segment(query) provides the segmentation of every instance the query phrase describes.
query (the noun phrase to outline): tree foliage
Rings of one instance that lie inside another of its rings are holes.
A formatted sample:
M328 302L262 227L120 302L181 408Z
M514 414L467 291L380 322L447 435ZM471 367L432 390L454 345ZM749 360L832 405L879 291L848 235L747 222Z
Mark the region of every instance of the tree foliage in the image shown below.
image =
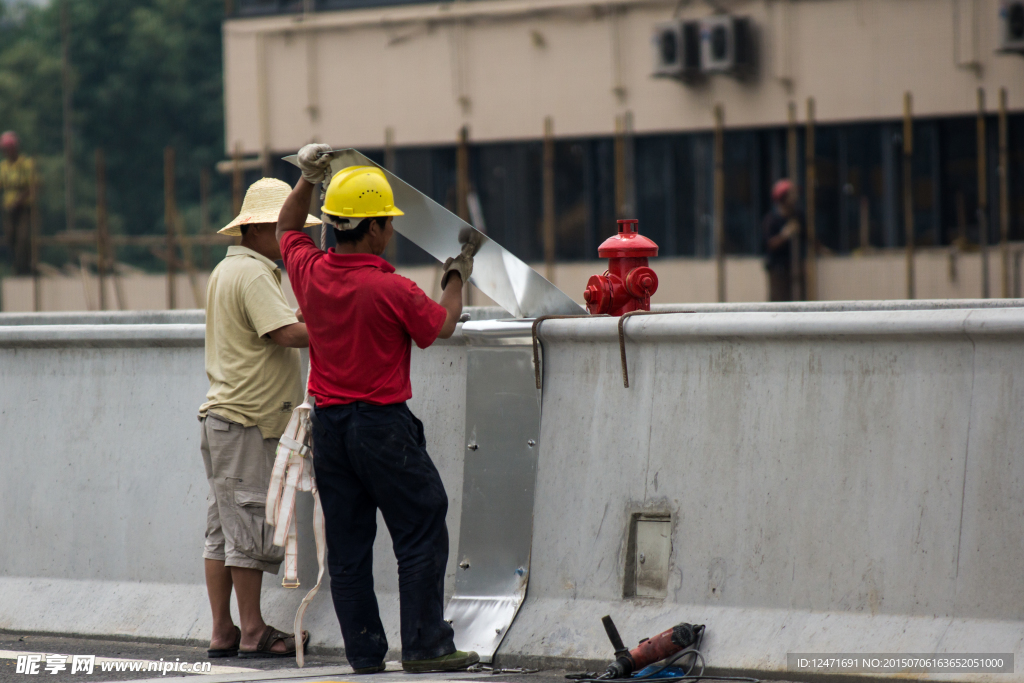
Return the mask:
M76 227L94 227L94 149L104 148L107 166L107 199L112 231L135 234L163 232L163 150L168 144L176 148L177 203L191 233L197 230L200 168L211 166L224 156L223 90L221 24L225 5L221 0L54 0L43 6L24 6L15 0L0 0L0 130L14 129L21 138L24 152L38 159L43 185L41 208L44 233L61 230L65 224L62 113L60 3L66 1L69 23L69 53L73 86L72 117L76 213ZM211 220L216 224L228 218L230 208L229 183L212 172ZM144 255L136 254L136 260L148 261Z

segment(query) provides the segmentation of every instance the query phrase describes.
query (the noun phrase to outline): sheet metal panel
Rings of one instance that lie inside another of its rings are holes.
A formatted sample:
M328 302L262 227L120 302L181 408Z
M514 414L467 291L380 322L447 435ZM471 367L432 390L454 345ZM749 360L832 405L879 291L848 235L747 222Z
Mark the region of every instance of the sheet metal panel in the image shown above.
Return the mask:
M382 168L394 191L395 203L406 215L394 218L394 229L441 262L460 253L466 229L476 234L481 245L476 254L471 282L496 303L517 318L562 314L569 315L585 313L584 309L528 265L451 212L387 170ZM332 174L351 165L366 165L379 166L355 149L333 151ZM296 157L292 155L283 159L294 164Z
M464 324L463 333L469 343L467 376L466 437L462 512L455 591L444 616L453 623L457 648L477 651L484 662L490 662L527 594L533 531L532 525L542 397L535 386L530 323L510 321L483 321Z

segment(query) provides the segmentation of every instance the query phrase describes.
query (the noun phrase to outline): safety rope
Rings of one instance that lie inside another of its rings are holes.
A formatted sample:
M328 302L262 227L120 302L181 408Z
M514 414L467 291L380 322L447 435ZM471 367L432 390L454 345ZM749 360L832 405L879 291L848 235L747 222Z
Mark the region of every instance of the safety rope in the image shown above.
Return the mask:
M318 570L317 582L302 600L297 610L293 627L296 644L296 661L299 668L304 666L304 643L302 621L306 610L321 586L325 565L326 543L323 510L312 469L311 406L308 390L311 364L307 369L305 401L294 409L284 433L279 440L266 501L266 520L275 527L273 545L285 548L283 588L299 588L298 568L297 525L295 515L296 492L311 491L314 501L313 529L317 552ZM320 246L322 250L326 243L327 225L322 223Z

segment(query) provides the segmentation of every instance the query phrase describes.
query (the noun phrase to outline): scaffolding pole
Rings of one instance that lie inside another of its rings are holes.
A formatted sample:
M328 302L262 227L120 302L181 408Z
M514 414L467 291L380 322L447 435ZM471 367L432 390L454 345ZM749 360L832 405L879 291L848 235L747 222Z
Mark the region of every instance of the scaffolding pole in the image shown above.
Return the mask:
M798 172L797 170L798 158L797 108L795 102L788 102L787 150L787 175L794 184L798 181Z
M716 287L717 301L723 304L726 300L726 286L724 238L724 107L720 103L715 105L714 113L715 121L714 147L714 245L716 264Z
M99 310L103 311L107 310L106 279L108 262L110 262L108 250L105 163L104 150L98 147L95 151L96 215L96 236L97 258L98 293Z
M905 254L906 266L906 299L915 299L915 233L913 203L912 179L913 142L912 95L908 90L904 95L903 146L903 191L906 250Z
M209 216L210 169L204 166L200 170L200 226L199 235L206 235L210 233ZM208 272L210 268L209 258L210 254L209 246L204 244L201 247L202 261L201 263L203 270Z
M458 135L458 143L456 153L456 213L464 221L471 224L471 218L469 210L469 193L470 189L469 166L469 145L468 141L469 129L467 125L463 125L460 129ZM467 281L464 288L466 306L472 305L472 294L470 285Z
M33 289L33 310L39 313L42 309L41 294L41 285L39 269L40 225L38 204L39 188L39 180L34 163L31 170L30 185L30 254Z
M545 267L545 276L550 282L555 283L555 268L556 246L555 224L556 220L555 199L555 149L553 133L553 122L551 117L545 117L544 124L542 187L543 203L543 243Z
M620 115L615 117L614 161L615 218L619 219L630 217L624 215L626 200L626 153L625 124L624 117Z
M167 289L167 307L170 311L176 308L175 276L175 235L177 219L175 201L175 151L173 147L167 146L164 151L164 190L166 237Z
M978 107L977 122L978 203L977 215L979 228L979 242L981 254L982 281L981 296L986 299L990 297L989 276L988 239L987 165L986 144L985 101L984 89L979 87L977 91L977 103Z
M798 301L803 299L803 266L801 258L803 235L799 232L789 240L790 272L790 300ZM797 168L798 164L797 111L794 101L788 103L787 150L787 176L796 188L798 176Z
M59 21L60 23L61 77L63 130L64 151L65 206L66 230L73 231L75 226L73 145L72 116L72 82L70 70L69 46L70 40L70 22L68 14L68 5L70 0L61 0Z
M391 127L385 127L384 167L392 173L396 173L396 158L394 140L394 129ZM397 240L394 236L389 242L386 248L385 257L390 263L394 264L397 259Z
M807 117L805 142L806 186L807 257L806 262L806 300L813 301L818 299L817 276L816 204L815 200L816 184L815 125L815 98L807 98Z
M236 142L234 146L232 157L232 194L233 218L240 214L244 193L243 186L244 178L241 163L242 150L240 142Z
M999 148L999 179L1000 247L1002 267L1002 284L1001 297L1006 298L1011 297L1011 271L1009 241L1009 192L1008 169L1009 162L1008 139L1007 110L1007 88L1001 88L999 95L998 126Z

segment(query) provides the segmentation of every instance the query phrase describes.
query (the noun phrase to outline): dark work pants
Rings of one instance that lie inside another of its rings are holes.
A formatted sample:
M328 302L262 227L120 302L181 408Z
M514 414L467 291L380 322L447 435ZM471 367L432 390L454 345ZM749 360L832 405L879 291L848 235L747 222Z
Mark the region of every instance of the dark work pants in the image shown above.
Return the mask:
M20 206L6 211L5 220L6 241L12 255L14 271L16 275L28 275L32 273L31 266L31 215L29 206Z
M347 659L354 668L374 667L384 661L388 646L373 588L372 561L378 507L391 535L399 573L402 656L404 661L438 657L455 652L452 627L443 620L443 582L450 547L445 519L448 501L441 479L426 450L422 424L403 403L385 406L356 403L315 409L313 433L315 476L324 510L332 597L342 631Z

